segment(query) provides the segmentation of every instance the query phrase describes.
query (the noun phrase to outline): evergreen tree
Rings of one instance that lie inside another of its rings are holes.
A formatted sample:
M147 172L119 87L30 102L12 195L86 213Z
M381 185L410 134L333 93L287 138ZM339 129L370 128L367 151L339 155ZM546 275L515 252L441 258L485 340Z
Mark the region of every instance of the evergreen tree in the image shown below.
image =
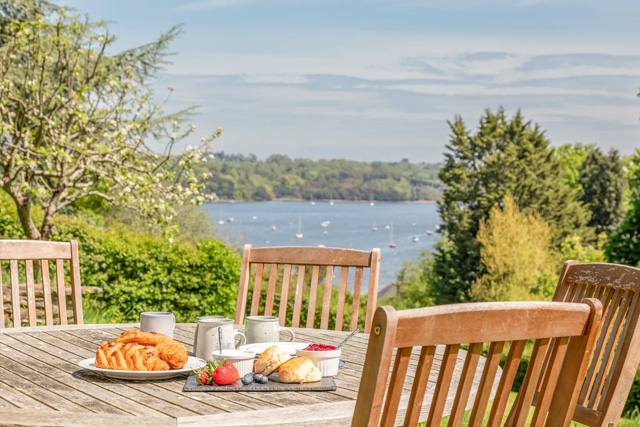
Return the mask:
M592 214L588 225L595 228L597 233L603 232L608 233L614 229L622 220L624 213L623 204L626 187L626 181L624 174L622 160L617 150L611 150L608 155L603 154L600 149L590 150L586 157L581 170L579 180L583 190L582 201L590 210Z
M634 266L640 265L640 166L640 150L637 150L630 165L631 169L629 177L629 205L627 211L621 224L609 237L605 245L605 255L609 261Z
M541 218L550 225L552 246L558 247L566 236L575 234L589 242L593 237L593 232L587 225L589 213L579 201L579 191L569 187L563 177L562 167L539 126L526 121L519 111L509 120L501 107L495 114L488 109L480 121L478 132L471 134L466 128L461 118L457 117L450 125L452 133L445 155L446 163L438 176L446 187L439 205L439 210L444 223L441 229L447 237L447 244L439 245L434 255L434 281L433 286L436 304L469 301L469 288L486 272L480 257L480 245L476 239L481 219L487 218L491 209L502 201L506 194L512 194L518 209L526 213L538 212Z

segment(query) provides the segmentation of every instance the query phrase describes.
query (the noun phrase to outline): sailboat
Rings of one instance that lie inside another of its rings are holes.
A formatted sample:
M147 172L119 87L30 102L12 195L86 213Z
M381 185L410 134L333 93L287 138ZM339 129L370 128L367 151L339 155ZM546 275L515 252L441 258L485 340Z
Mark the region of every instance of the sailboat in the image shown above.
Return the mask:
M332 192L330 196L330 201L329 203L332 207L334 205L333 196Z
M377 231L378 229L379 228L375 225L375 221L373 221L372 224L371 231Z
M392 225L394 224L391 224L390 230L390 234L389 247L392 248L396 248L396 244L393 241L393 230Z
M220 225L223 225L225 223L224 220L220 219L218 221L219 226ZM218 218L223 218L222 217L222 214L220 209L219 212Z
M419 237L418 236L414 236L413 235L412 240L414 243L419 241Z
M298 231L295 236L298 239L302 239L303 237L303 235L301 229L301 215L299 215L298 227Z
M276 231L277 227L276 228L275 220L273 220L271 228L272 231Z

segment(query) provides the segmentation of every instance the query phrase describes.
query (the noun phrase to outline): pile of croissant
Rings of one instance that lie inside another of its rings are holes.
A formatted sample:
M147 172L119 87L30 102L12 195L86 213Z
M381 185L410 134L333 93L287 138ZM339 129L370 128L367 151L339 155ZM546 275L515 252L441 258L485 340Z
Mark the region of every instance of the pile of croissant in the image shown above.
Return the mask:
M137 330L130 330L123 333L111 342L102 342L96 353L95 366L98 368L107 369L137 371L163 371L183 368L188 360L188 353L184 346L179 342L166 335L152 332L144 332Z

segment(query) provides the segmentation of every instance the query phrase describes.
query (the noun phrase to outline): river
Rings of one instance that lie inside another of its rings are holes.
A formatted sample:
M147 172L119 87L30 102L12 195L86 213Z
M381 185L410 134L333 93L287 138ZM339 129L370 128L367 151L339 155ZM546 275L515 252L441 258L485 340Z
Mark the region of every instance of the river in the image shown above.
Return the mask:
M418 258L423 250L430 250L438 236L437 231L430 235L427 231L434 231L439 221L436 203L370 203L336 202L332 204L325 201L307 202L270 201L266 202L220 202L204 204L202 208L208 211L216 226L218 234L231 243L240 246L250 242L254 247L275 246L314 246L337 247L370 250L376 247L381 249L380 289L395 281L404 261ZM299 230L303 238L295 237ZM391 240L395 248L388 247ZM371 231L375 225L378 231Z

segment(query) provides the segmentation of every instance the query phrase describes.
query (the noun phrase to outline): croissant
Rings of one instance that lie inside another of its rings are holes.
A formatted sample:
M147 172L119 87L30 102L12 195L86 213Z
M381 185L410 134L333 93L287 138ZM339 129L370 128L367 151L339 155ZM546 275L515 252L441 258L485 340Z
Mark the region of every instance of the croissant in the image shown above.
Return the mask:
M188 353L184 346L179 342L165 335L151 332L144 332L137 330L130 330L125 332L111 342L103 342L97 351L95 363L96 367L106 369L146 371L158 371L183 368L188 360Z
M145 371L165 371L170 369L169 364L160 358L156 349L151 346L146 346L134 343L125 343L103 342L96 353L95 367L106 369Z

